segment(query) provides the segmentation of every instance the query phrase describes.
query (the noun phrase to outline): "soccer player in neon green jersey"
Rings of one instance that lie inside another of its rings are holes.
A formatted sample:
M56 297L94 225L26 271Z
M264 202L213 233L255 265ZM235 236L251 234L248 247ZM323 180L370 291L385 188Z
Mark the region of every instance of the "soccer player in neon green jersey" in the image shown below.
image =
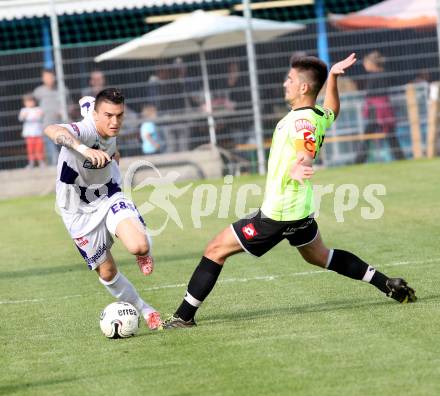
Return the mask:
M389 278L350 252L337 249L328 249L323 243L314 216L313 191L310 179L313 174L313 160L319 152L324 140L325 130L331 126L339 112L340 104L337 85L337 78L356 62L355 53L335 64L328 73L326 64L314 57L295 58L292 62L290 70L284 84L286 100L292 110L277 124L273 137L269 160L265 197L261 209L247 218L239 220L222 231L209 243L199 264L190 279L184 299L174 315L164 322L164 328L191 327L196 325L194 318L196 311L212 290L227 258L237 253L245 251L259 258L284 239L288 240L291 246L296 247L304 259L310 263L354 279L370 283L387 295L402 303L415 302L416 298L414 290L408 286L406 281L400 278ZM327 79L324 103L322 107L316 104L316 97Z

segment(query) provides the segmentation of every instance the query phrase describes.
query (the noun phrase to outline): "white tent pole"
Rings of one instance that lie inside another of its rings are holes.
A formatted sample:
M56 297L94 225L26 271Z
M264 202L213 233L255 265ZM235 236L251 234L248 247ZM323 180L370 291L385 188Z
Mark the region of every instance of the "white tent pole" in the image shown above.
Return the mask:
M260 107L260 99L259 95L257 73L255 51L252 33L252 25L250 4L249 0L242 0L244 16L247 21L246 38L248 61L248 65L250 77L251 95L253 107L254 123L257 147L258 171L260 175L264 175L266 172L265 157L262 122Z
M210 139L211 144L216 145L216 139L215 124L212 109L212 103L210 89L209 84L207 64L205 52L202 43L199 43L200 52L199 50L202 74L203 84L204 93L206 106L206 110L208 114L208 123Z
M60 101L60 109L61 115L63 122L67 122L68 120L67 102L66 95L66 91L63 68L60 40L59 33L57 16L55 6L55 0L50 0L51 12L50 11L51 29L52 41L54 54L55 68L57 80L57 85L58 93Z

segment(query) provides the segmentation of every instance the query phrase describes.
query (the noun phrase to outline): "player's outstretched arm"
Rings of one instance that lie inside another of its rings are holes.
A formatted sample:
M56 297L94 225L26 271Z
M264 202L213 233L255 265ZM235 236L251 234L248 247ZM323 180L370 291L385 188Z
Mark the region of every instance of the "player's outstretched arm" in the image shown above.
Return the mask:
M334 112L336 118L339 112L340 108L340 103L338 90L337 83L337 77L345 73L345 70L352 66L356 61L356 57L355 53L353 53L345 59L335 64L331 67L327 81L327 85L325 95L324 103L324 107L330 109Z
M74 150L78 152L91 161L93 165L100 167L104 166L106 162L111 161L109 155L105 152L101 150L96 150L88 147L80 142L77 138L72 135L68 129L59 125L54 124L46 127L44 131L45 135L49 137L55 144Z

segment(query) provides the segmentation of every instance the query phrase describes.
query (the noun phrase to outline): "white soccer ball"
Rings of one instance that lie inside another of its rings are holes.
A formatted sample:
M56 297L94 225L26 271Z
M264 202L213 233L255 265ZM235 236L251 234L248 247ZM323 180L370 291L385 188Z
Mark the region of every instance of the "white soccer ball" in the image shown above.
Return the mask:
M139 328L139 314L135 307L126 302L115 302L110 304L101 312L100 319L100 327L104 335L109 338L126 338L135 335Z

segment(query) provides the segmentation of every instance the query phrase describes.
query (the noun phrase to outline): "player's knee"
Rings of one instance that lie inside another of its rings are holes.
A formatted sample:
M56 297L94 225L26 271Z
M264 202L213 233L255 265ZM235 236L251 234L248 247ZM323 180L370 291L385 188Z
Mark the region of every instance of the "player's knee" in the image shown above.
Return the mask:
M204 256L217 263L221 265L224 264L225 260L226 260L227 256L225 253L221 243L216 239L212 241L211 241L205 249L204 254Z
M117 269L115 268L100 268L98 267L97 271L99 276L102 280L106 282L110 282L114 279L117 274Z
M316 251L312 252L309 254L303 254L303 259L304 257L305 261L313 265L319 266L323 268L325 268L327 263L328 255L328 250L319 250L321 251Z
M127 246L128 250L131 254L136 255L142 256L148 254L149 250L149 246L148 241L144 238L139 238L131 241L129 245Z
M105 281L106 282L110 282L114 279L115 275L113 274L107 273L103 273L105 274L99 275L101 279Z

